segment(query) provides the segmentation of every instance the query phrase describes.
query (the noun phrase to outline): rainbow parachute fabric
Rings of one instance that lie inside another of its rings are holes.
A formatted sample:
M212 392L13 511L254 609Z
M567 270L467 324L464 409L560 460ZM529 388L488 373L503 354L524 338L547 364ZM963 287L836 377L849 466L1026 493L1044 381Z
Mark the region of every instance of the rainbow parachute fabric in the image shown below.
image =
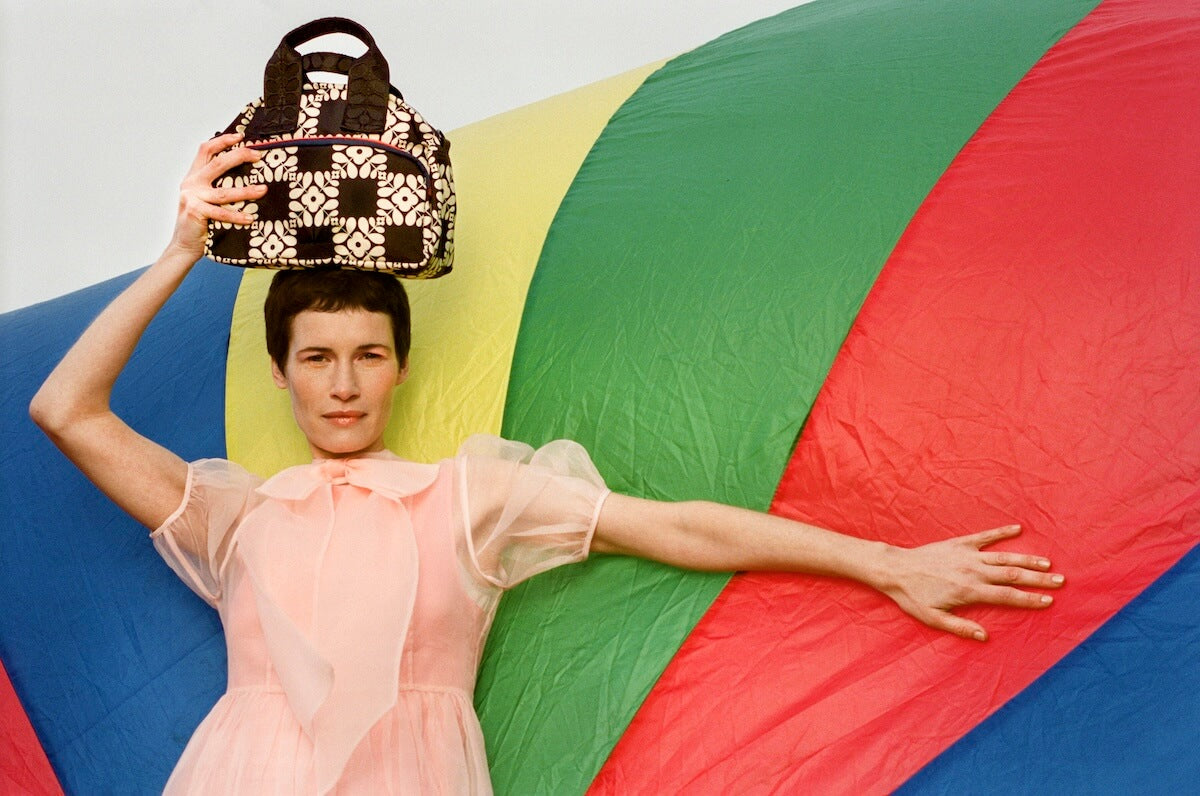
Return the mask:
M687 573L641 561L602 557L534 579L506 596L490 640L477 694L497 793L832 793L1191 792L1200 780L1200 556L1200 61L1200 3L1169 0L912 3L901 0L820 0L731 33L681 56L453 132L459 190L458 267L449 279L411 285L416 343L388 442L402 456L429 461L450 454L466 434L484 430L536 444L561 436L582 441L614 490L663 499L711 498L909 545L1020 520L1024 547L1047 552L1070 582L1048 613L970 608L993 636L980 645L922 629L873 592L849 583L787 575ZM0 653L0 792L152 792L160 789L192 730L224 688L224 646L217 617L172 576L140 528L88 485L25 418L29 397L87 322L133 275L0 317L4 345ZM259 314L268 275L202 262L152 325L113 395L116 411L185 458L226 455L265 475L304 458L306 448L267 372Z

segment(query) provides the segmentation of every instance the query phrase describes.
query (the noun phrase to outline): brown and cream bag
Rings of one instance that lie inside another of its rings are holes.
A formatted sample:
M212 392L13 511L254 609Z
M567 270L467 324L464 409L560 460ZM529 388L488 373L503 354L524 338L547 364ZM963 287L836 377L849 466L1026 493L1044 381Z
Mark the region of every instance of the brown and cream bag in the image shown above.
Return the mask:
M399 91L390 85L388 64L365 28L345 18L322 18L299 27L285 36L266 66L264 96L248 105L224 132L244 132L243 144L266 152L262 160L227 171L213 184L219 187L264 183L269 187L263 198L231 205L257 216L249 227L210 220L206 252L213 260L234 265L280 269L336 266L353 269L389 271L404 277L433 278L452 270L455 206L448 140L405 102ZM349 33L368 47L360 57L325 52L298 54L297 46L328 33ZM309 82L309 71L346 74L346 84Z

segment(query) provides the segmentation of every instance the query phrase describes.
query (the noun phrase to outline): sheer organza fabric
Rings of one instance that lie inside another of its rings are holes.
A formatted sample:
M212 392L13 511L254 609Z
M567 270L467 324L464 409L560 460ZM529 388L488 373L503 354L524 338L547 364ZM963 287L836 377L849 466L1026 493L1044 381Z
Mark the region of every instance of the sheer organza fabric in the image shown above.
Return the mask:
M476 673L486 636L502 591L540 572L585 558L607 490L586 452L574 442L556 441L538 449L490 436L468 439L455 458L431 465L408 462L386 451L350 460L327 460L288 469L265 482L225 459L192 462L183 504L152 536L156 549L186 584L221 613L228 650L228 689L193 735L167 785L165 793L441 794L490 793L483 739L471 702Z

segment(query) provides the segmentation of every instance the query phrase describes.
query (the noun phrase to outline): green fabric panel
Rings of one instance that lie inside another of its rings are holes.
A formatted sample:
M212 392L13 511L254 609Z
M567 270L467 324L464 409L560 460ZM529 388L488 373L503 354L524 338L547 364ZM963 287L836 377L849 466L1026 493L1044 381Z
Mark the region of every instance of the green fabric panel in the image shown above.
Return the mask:
M738 30L674 60L649 78L615 115L576 176L551 229L527 298L511 379L503 433L535 445L560 436L580 440L616 491L669 500L703 498L765 510L815 396L867 292L911 216L963 144L1035 61L1096 2L818 1ZM497 793L582 793L682 640L728 580L726 575L686 573L646 562L602 557L550 573L515 590L501 605L481 672L479 701Z

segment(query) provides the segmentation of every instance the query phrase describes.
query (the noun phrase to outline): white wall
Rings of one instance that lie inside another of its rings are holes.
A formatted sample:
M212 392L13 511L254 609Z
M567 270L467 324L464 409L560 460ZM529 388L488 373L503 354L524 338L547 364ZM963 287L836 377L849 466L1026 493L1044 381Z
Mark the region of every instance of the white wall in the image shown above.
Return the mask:
M333 14L354 18L371 30L392 67L392 81L429 120L447 130L691 49L729 30L801 3L797 0L523 0L490 3L455 0L324 1L316 0L170 1L0 0L0 312L61 295L150 263L169 239L178 184L199 143L225 125L246 102L261 94L262 66L284 33L309 19Z

